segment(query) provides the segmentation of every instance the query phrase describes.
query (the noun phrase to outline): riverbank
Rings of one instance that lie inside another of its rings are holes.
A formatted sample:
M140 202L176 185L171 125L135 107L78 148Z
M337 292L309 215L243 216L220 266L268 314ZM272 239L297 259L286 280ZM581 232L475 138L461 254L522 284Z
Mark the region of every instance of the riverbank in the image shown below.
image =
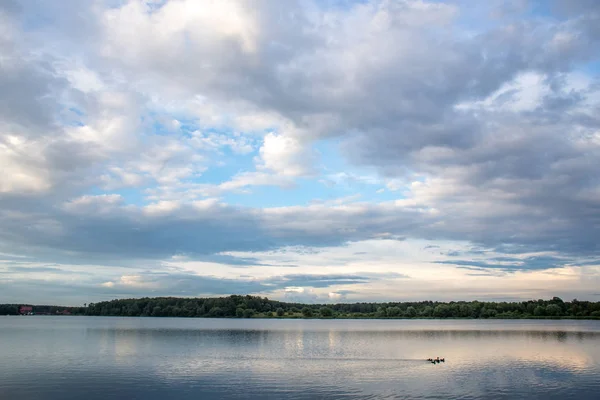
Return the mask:
M580 301L576 300L564 301L557 297L547 300L531 300L515 302L491 302L469 301L436 302L432 301L410 302L315 304L282 302L261 297L233 295L219 298L177 298L173 297L122 299L86 304L82 307L57 307L48 314L60 312L75 315L104 316L181 317L302 319L551 319L596 320L600 319L600 302ZM19 309L31 310L34 314L56 306L34 306L0 305L0 314L18 314ZM13 312L1 312L8 309Z

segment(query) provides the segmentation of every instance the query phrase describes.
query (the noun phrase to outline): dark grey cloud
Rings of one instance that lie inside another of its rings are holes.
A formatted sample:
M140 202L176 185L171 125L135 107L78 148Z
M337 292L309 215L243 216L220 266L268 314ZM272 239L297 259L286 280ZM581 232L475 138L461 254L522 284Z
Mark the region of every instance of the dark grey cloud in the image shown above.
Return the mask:
M3 268L3 272L0 268L0 273L24 273L29 274L44 273L67 274L71 274L74 272L69 271L59 268L48 266L30 266L26 267L22 266L8 266ZM78 274L82 274L79 271ZM85 271L83 274L86 275Z
M397 273L359 273L357 274L289 274L281 276L275 276L264 281L268 284L273 285L279 288L292 287L301 287L322 288L340 285L344 285L363 284L384 279L406 279L410 277Z
M333 292L333 293L342 295L343 296L350 294L356 294L361 293L356 291L350 290L337 290Z
M459 268L467 269L471 269L479 271L492 270L497 270L505 272L544 270L559 268L569 264L568 260L547 256L534 256L521 259L509 257L494 257L485 261L467 260L454 260L436 261L437 264L447 264L459 266Z
M355 210L332 210L327 207L301 208L292 208L273 213L217 204L200 209L184 205L179 209L162 216L147 215L140 210L124 208L119 205L109 205L108 211L100 214L94 213L104 200L100 198L97 204L88 205L77 211L41 210L27 214L6 212L0 216L4 228L0 233L0 239L6 244L6 250L31 247L30 252L51 249L73 253L84 259L90 254L94 259L113 258L158 259L180 254L203 257L207 260L252 264L253 260L242 260L221 256L206 256L227 251L260 251L276 249L285 246L337 246L347 241L378 237L381 232L403 232L425 222L417 211L387 209L374 205L362 207ZM329 221L326 227L322 221Z
M54 57L42 52L37 52L33 44L28 41L29 35L20 29L19 18L23 10L22 3L7 1L0 6L0 20L3 25L3 29L0 33L0 51L3 55L3 61L0 65L0 122L3 126L3 134L8 130L16 129L21 136L28 137L52 134L58 132L54 119L61 106L57 102L56 95L67 86L67 81L58 75L53 65Z
M597 2L593 0L551 0L549 3L554 11L561 15L574 16L597 17L600 10L600 8ZM544 4L543 0L537 0L533 3Z
M349 274L317 275L297 274L292 274L279 277L270 278L267 282L279 286L288 287L304 287L323 288L338 285L361 284L367 283L371 281L371 278L364 276Z
M196 257L195 260L198 261L211 262L233 266L241 267L256 266L282 267L293 268L298 267L298 265L292 264L276 264L266 263L257 258L253 257L237 257L225 254L212 254L206 256Z
M40 129L47 134L49 128L53 129L53 116L57 109L56 100L48 96L57 88L65 85L65 81L55 77L50 63L43 60L32 63L20 62L15 65L4 63L0 66L0 93L4 93L0 98L0 119L4 121L8 120L22 127L21 133L26 135L34 131L39 133ZM18 53L10 55L15 60L24 56ZM2 46L0 41L0 51L6 52L6 46Z

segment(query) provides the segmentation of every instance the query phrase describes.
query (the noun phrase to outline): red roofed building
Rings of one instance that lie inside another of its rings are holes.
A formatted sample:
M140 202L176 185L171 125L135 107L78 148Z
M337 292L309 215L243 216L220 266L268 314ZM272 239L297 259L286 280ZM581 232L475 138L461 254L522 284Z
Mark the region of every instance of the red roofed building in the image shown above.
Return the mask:
M20 306L19 311L20 314L27 314L33 312L33 310L32 306Z

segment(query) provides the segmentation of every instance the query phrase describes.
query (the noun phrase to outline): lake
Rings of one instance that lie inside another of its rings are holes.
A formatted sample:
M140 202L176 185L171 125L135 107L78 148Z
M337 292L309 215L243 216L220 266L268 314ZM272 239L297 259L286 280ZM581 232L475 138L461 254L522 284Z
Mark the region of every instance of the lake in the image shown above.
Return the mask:
M600 321L448 320L327 320L197 319L95 317L2 316L0 320L0 399L38 400L93 399L218 399L222 398L349 399L509 399L528 398L551 399L597 399L600 392ZM424 361L438 356L446 358L444 363L434 364Z

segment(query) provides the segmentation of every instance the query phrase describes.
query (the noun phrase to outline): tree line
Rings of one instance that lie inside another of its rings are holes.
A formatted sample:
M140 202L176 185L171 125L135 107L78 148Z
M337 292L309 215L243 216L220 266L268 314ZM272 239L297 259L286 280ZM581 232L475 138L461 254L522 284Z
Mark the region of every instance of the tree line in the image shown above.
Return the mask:
M61 307L76 315L103 316L191 317L268 318L461 318L484 319L494 318L509 319L532 318L567 318L600 319L600 302L581 301L575 300L566 302L557 297L547 300L533 300L517 302L484 302L476 301L436 302L432 301L410 302L364 303L314 304L293 303L270 300L266 297L233 295L219 298L177 298L173 297L124 299L92 303L83 307ZM18 305L0 305L0 314L17 314ZM46 307L52 314L54 306L34 306L34 312L40 307Z
M18 315L21 306L30 306L33 308L32 312L40 314L49 314L54 315L63 313L65 310L72 314L83 315L85 314L85 307L70 307L50 305L42 305L20 304L0 304L0 316L5 315Z

